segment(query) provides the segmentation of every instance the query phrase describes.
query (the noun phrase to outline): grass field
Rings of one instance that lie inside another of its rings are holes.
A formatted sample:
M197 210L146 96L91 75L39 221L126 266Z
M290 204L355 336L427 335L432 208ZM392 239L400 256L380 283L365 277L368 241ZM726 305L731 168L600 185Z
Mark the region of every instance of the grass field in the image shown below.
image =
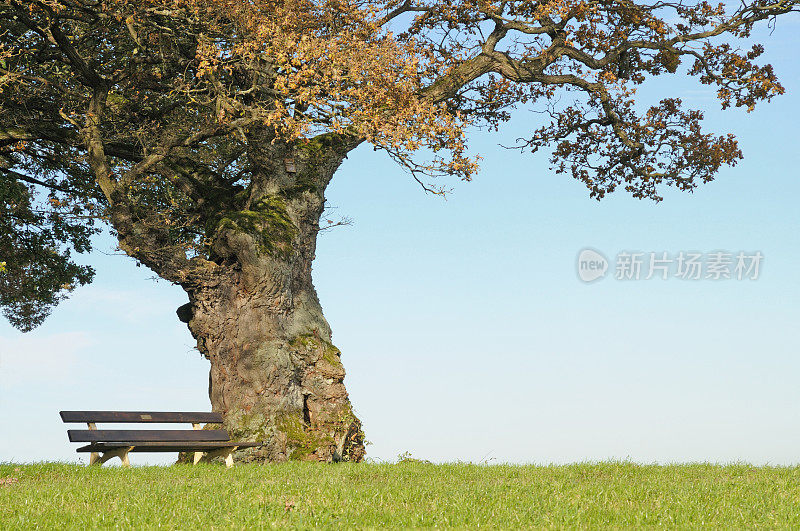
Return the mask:
M229 470L217 465L118 468L101 468L62 464L0 465L0 529L113 527L130 528L153 528L352 527L422 526L491 527L622 527L638 525L691 528L700 527L800 527L800 468L698 465L642 466L626 463L583 464L563 466L484 466L464 464L432 465L422 463L339 465L291 463L270 466L238 465Z

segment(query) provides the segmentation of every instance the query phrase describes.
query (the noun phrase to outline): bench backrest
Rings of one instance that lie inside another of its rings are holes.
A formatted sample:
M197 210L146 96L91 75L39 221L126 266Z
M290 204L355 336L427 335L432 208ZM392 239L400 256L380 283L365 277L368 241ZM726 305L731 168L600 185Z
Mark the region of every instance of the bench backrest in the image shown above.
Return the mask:
M88 424L89 429L81 430L67 430L70 442L176 442L199 441L206 442L229 441L229 434L224 430L200 430L200 423L222 423L222 414L213 412L143 412L101 411L61 411L60 416L65 423L79 422ZM133 430L129 429L117 430L96 429L95 423L193 423L194 430Z
M224 430L96 430L68 430L68 437L71 442L163 442L196 441L208 442L213 441L230 441L229 434Z
M85 423L200 423L223 423L222 414L215 412L145 412L123 411L61 411L60 415L64 423L80 422Z

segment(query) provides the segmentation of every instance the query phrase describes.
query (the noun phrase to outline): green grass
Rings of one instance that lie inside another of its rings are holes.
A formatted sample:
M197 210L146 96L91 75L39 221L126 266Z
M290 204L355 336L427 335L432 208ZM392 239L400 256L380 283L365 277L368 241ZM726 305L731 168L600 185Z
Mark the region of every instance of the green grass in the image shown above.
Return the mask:
M340 465L291 463L267 466L239 465L230 470L218 465L116 468L101 468L62 464L0 465L0 529L115 527L128 528L179 528L326 527L449 526L464 527L627 527L637 525L691 528L702 527L800 527L800 467L770 467L701 465L643 466L626 463L581 464L564 466L484 466L465 464L431 465L423 463Z

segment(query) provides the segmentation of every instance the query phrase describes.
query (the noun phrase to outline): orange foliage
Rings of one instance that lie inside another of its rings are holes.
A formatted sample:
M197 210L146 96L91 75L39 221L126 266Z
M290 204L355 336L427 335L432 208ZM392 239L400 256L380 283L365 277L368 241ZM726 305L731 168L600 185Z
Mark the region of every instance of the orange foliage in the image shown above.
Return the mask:
M165 80L163 68L137 74L186 97L189 105L214 105L216 119L226 134L242 136L255 125L271 130L275 140L293 142L329 132L365 141L385 151L416 176L456 175L467 180L477 170L477 157L468 155L466 132L473 127L498 128L518 105L540 104L552 121L536 130L518 147L534 149L554 147L553 166L583 181L598 199L621 184L636 196L660 200L656 185L664 183L686 190L711 179L723 164L733 164L741 156L733 138L710 136L700 131L701 112L680 110L681 100L669 97L641 112L635 102L635 85L664 74L696 75L701 83L715 85L723 107L736 106L752 110L757 103L784 92L770 65L755 64L764 49L758 42L746 53L719 38L747 39L754 24L798 10L798 0L756 0L727 7L706 2L634 2L630 0L562 0L540 1L478 0L432 2L422 0L102 0L98 13L119 31L119 39L136 42L131 56L145 66L159 63L158 46L169 32L184 31L194 40L193 64L184 66L184 79ZM38 10L51 20L79 7L64 0L39 0L28 5L32 17ZM144 100L158 96L136 89L125 96ZM83 69L82 75L91 82L91 73ZM86 11L97 5L80 3Z

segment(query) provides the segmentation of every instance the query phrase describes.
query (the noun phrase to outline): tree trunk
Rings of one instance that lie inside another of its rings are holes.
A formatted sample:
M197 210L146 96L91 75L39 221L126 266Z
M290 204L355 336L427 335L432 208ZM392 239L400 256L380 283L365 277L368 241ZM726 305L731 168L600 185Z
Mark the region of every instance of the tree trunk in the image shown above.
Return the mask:
M220 215L213 238L212 257L220 267L214 275L197 282L183 283L191 303L182 311L201 353L210 360L209 394L213 410L223 413L225 427L235 439L265 441L264 447L241 451L239 459L279 461L290 459L330 461L360 461L364 455L364 441L359 420L354 415L343 381L345 374L338 349L331 343L331 333L312 283L311 272L320 217L324 209L324 189L350 147L322 139L304 145L302 149L266 142L252 143L263 147L251 150L251 162L256 169L245 208Z

